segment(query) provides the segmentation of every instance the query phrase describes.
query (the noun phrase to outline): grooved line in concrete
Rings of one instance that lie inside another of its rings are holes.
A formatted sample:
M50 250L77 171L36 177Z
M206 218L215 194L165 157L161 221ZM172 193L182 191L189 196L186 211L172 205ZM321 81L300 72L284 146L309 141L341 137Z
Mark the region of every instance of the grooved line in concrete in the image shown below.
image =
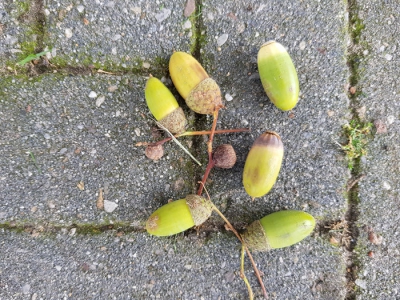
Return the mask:
M359 214L359 188L358 183L355 183L348 192L348 206L345 217L350 233L351 241L349 246L344 249L346 254L346 271L347 289L346 300L356 300L355 282L357 275L358 262L355 253L353 252L359 236L359 230L357 226L357 222ZM358 15L357 0L348 0L347 4L348 18L348 30L347 34L351 40L347 50L347 62L350 74L349 81L350 87L356 87L359 79L359 71L358 67L359 55L357 47L363 25ZM350 99L350 108L352 111L352 119L358 123L361 122L360 121L355 109L360 105L357 95L361 92L359 90L355 93L347 92ZM351 172L351 181L359 179L361 175L360 166L360 158L354 158L353 168Z

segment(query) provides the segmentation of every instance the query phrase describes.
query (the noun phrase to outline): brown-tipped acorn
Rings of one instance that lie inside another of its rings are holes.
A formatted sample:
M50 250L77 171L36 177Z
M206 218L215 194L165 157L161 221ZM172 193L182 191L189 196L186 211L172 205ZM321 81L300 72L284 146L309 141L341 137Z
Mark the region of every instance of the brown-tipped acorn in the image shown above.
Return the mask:
M216 167L230 169L228 168L232 168L235 164L237 159L235 151L231 144L223 144L218 146L215 150L213 154L213 160Z
M247 156L243 172L243 184L246 191L253 198L262 196L269 192L275 183L281 167L284 151L282 142L280 137L277 133L270 131L266 131L255 140Z
M187 124L187 120L182 109L179 105L172 93L169 90L160 80L150 75L150 77L147 82L145 90L145 94L146 102L151 112L156 119L162 125L170 131L171 133L176 134L184 132Z
M146 229L148 233L157 236L167 236L176 234L184 231L194 226L198 226L205 222L210 216L213 210L212 203L208 200L198 195L190 194L184 199L176 200L165 205L156 210L149 218L146 223Z
M306 238L313 230L315 226L315 219L309 214L302 211L290 210L285 211L279 211L266 216L261 219L254 222L250 225L242 235L245 244L253 251L267 251L273 249L281 248L290 246Z
M262 45L258 53L258 66L260 78L265 91L268 97L275 105L278 108L285 111L289 110L295 107L297 103L299 95L299 83L296 70L290 56L284 47L279 43L275 41L269 41Z
M200 114L213 114L214 111L222 107L222 102L220 89L217 83L212 79L208 75L198 61L189 54L182 52L174 52L170 58L169 67L171 79L180 94L185 100L189 108Z

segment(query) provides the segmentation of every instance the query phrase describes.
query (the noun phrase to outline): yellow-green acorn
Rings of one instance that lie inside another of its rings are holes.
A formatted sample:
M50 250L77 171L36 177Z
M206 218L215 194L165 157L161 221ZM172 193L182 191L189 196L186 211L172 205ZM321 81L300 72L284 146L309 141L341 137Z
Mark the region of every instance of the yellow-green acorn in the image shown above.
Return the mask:
M285 111L293 109L297 103L299 95L299 83L297 73L291 58L285 48L279 43L275 41L268 41L262 45L258 53L258 68L261 81L265 91L268 97L275 105L278 108Z
M151 112L156 119L158 121L166 128L172 133L176 134L184 132L187 124L187 120L182 109L173 95L167 87L158 79L150 75L150 77L147 82L145 90L145 94L146 102Z
M243 174L243 184L246 191L253 198L262 196L269 192L275 183L281 167L284 151L282 142L280 136L276 133L271 131L267 131L256 139L251 148L246 159Z
M315 226L315 219L309 214L302 211L290 210L285 211L279 211L266 216L261 219L254 222L250 225L242 235L242 237L246 245L253 251L269 251L267 250L287 247L299 242L308 236L313 230Z
M169 63L169 69L171 78L176 88L180 94L185 100L189 108L200 114L213 114L216 107L222 107L221 93L218 84L212 79L208 75L198 61L189 54L182 52L174 52L171 57Z
M210 201L198 195L191 194L182 199L171 202L157 209L149 218L146 223L146 228L149 234L157 236L167 236L176 234L184 231L194 226L198 226L205 222L210 216L213 209Z

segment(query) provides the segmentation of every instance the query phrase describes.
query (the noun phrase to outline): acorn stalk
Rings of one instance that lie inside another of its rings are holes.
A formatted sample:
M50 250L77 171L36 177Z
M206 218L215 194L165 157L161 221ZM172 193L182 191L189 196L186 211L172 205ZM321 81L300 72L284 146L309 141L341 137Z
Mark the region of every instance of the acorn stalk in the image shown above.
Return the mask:
M243 184L246 191L252 198L260 197L268 193L275 183L280 171L284 152L283 145L280 137L277 133L270 131L266 131L256 139L251 148L246 159L243 174Z
M286 211L279 211L266 216L261 219L254 222L250 225L242 235L243 240L250 250L257 251L267 251L273 249L288 247L299 242L308 236L315 229L315 220L313 216L303 211L288 210Z
M290 56L284 47L279 43L275 41L268 41L262 45L258 53L258 66L260 78L265 91L268 97L274 104L278 108L285 111L293 109L297 105L299 94L299 83L295 67Z
M151 112L157 121L159 122L172 133L177 134L184 132L187 125L187 120L182 109L173 95L167 87L158 79L150 75L150 77L147 82L145 90L145 94L146 102Z
M205 222L211 215L213 208L212 203L208 200L199 196L191 194L186 196L186 198L171 202L157 209L149 218L146 223L146 229L148 233L157 236L167 236L176 234L184 231L194 226L198 226Z

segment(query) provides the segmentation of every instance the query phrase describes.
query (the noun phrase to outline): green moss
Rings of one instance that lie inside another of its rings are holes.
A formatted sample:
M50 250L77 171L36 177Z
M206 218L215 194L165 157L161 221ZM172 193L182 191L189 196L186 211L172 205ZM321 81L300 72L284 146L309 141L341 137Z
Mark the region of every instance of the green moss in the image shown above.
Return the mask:
M345 134L348 140L347 144L341 146L342 150L346 153L346 157L348 162L348 167L351 171L356 166L356 160L363 156L367 155L366 146L368 142L368 139L371 135L372 123L363 123L358 120L354 119L349 123L344 125L343 128Z

